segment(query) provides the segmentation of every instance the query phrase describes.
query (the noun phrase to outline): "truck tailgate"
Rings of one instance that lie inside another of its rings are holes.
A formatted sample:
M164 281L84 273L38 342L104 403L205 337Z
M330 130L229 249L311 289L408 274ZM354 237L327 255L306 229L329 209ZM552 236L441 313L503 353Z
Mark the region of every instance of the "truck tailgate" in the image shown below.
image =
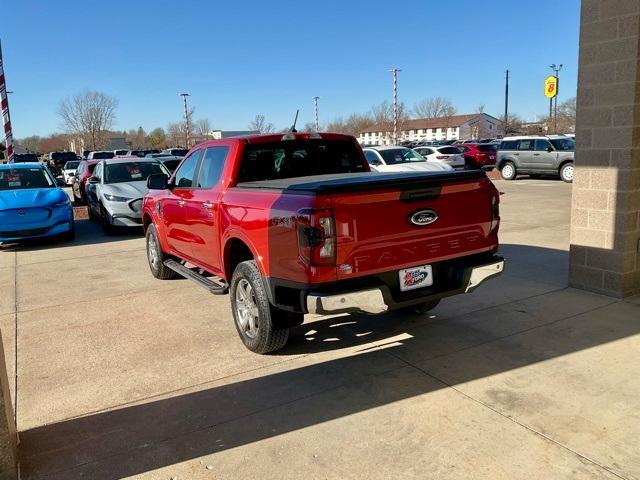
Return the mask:
M336 191L331 194L331 204L335 215L337 242L337 279L350 278L414 266L426 265L456 257L495 250L498 243L496 229L491 231L493 217L492 196L497 196L494 187L485 175L449 175L415 181L380 188L371 183L365 191L359 189Z

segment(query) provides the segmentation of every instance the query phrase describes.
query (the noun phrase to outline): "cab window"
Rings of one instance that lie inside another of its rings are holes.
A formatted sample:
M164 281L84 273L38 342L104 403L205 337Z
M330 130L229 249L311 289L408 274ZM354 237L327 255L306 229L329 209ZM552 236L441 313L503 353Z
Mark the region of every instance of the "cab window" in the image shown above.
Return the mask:
M518 150L533 150L534 140L532 139L524 139L519 141L518 146Z
M228 147L225 146L207 147L199 170L197 187L206 189L214 187L220 179L225 160L228 152Z
M175 178L174 183L176 188L192 188L194 183L194 179L198 162L202 154L203 150L201 149L194 152L188 157L184 161L175 173Z
M535 150L538 151L546 151L549 147L553 148L551 144L548 140L544 139L539 139L535 140Z

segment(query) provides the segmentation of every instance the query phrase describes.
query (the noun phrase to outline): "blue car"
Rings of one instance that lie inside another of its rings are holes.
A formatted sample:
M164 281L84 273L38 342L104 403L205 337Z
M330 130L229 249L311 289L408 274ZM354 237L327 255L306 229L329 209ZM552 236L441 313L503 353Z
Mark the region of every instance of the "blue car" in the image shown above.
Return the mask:
M14 242L28 239L58 235L69 240L74 239L75 233L73 211L68 195L59 187L54 177L46 167L38 163L0 164L0 243Z

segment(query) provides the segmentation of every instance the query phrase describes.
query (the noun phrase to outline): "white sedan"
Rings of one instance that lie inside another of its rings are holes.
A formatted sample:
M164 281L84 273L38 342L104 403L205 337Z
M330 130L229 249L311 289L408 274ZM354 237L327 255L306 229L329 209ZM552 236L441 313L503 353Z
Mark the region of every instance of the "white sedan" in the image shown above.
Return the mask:
M409 148L397 146L384 146L382 147L370 147L363 149L366 158L370 166L372 171L381 172L397 172L420 171L450 171L453 169L444 163L432 162L427 162L426 159Z
M417 147L413 149L428 161L431 162L436 162L447 165L455 169L460 169L465 167L465 160L462 151L458 147L445 145L443 146L433 146Z

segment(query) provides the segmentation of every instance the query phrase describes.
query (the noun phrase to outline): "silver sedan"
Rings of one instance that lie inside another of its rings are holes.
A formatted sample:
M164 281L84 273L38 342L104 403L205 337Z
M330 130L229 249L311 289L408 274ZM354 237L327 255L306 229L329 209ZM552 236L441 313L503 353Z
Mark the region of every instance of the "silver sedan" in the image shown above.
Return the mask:
M126 157L102 160L94 169L93 176L88 179L86 188L89 216L93 220L99 220L106 234L112 234L115 227L140 227L142 223L141 210L143 197L148 191L146 183L148 175L161 173L171 175L166 167L159 161L153 158Z

